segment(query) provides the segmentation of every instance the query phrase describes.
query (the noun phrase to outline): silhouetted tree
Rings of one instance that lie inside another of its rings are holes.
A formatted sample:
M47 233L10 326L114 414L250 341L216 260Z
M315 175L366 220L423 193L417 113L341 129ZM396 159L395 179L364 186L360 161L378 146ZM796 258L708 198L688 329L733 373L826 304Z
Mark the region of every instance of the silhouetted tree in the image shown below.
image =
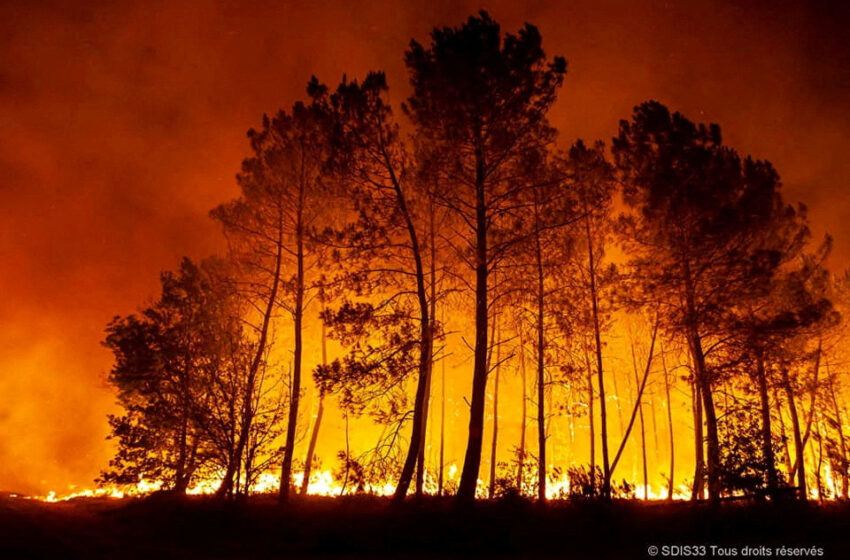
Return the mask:
M804 336L810 339L831 322L832 305L826 296L826 274L819 264L827 254L830 244L828 240L818 251L819 257L803 255L804 243L809 238L803 209L797 213L787 213L783 228L777 227L769 238L773 253L785 265L780 269L774 270L765 291L742 306L736 326L740 338L738 348L732 350L749 370L751 379L756 382L762 426L761 439L768 493L774 496L779 483L775 463L769 393L770 387L782 387L789 398L789 409L793 410L792 421L795 438L799 431L799 424L794 419L796 411L793 395L787 392L790 386L787 368L789 355L807 354L800 345ZM818 341L818 347L812 354L814 361L814 383L816 384L822 352ZM797 453L797 470L802 463L800 459L803 449ZM813 389L810 419L813 418L814 394ZM805 445L806 435L797 442ZM801 488L806 485L803 477Z
M456 242L458 253L474 272L475 314L474 361L468 444L458 494L460 501L474 500L481 457L485 396L486 392L489 300L488 278L506 248L514 242L509 235L499 240L495 234L504 228L504 221L516 202L516 194L527 186L514 176L514 164L526 151L550 143L553 135L545 119L565 72L565 61L559 57L548 63L541 47L541 36L535 27L527 25L516 35L502 35L500 28L484 11L458 28L434 29L428 48L412 40L405 59L410 72L413 92L405 107L415 126L421 154L434 168L438 177L440 203L451 209L461 223L464 232Z
M391 106L384 100L388 89L383 73L372 73L361 83L344 81L325 103L334 120L332 167L353 205L354 220L325 234L335 248L334 257L343 303L339 309L324 315L332 330L352 350L348 356L321 370L318 375L327 388L338 388L341 380L361 376L356 387L400 388L411 372L417 372L417 386L413 406L411 435L395 496L400 501L407 494L422 448L425 434L436 325L434 318L436 296L433 243L433 215L429 215L429 198L392 116ZM362 401L369 392L356 395L346 387L344 399L349 402ZM381 331L380 346L376 342L373 329ZM430 287L428 275L429 255L431 263ZM417 486L421 493L421 474ZM398 418L407 419L406 411ZM393 410L401 403L391 403Z
M160 299L137 315L115 318L108 327L105 345L114 352L116 360L109 379L119 390L119 403L126 409L123 415L109 418L119 445L118 455L111 463L113 470L104 474L102 481L133 484L142 480L160 482L180 493L184 493L200 469L205 468L207 476L214 474L213 466L234 474L241 464L250 466L239 443L239 432L244 425L257 442L252 451L258 452L274 422L258 424L258 384L248 385L248 374L255 347L243 331L241 323L241 306L232 281L223 273L223 266L216 261L206 261L199 266L184 258L178 271L162 273L162 293ZM261 421L266 419L268 411L262 410Z
M494 240L511 239L511 244L502 248L502 253L496 261L498 267L491 272L488 290L491 309L499 308L514 315L513 322L519 344L520 372L524 377L526 341L530 341L533 356L535 388L533 402L536 406L535 417L537 421L537 499L545 501L547 473L547 425L550 418L549 408L553 383L552 375L553 357L560 349L552 345L557 303L552 297L557 290L556 281L563 267L563 252L560 247L559 231L573 218L571 201L564 194L561 182L543 150L528 150L522 159L517 162L516 182L525 182L525 188L516 190L512 209L504 214L515 222L511 226L504 225L501 231L491 233ZM520 446L521 453L525 454L524 430L525 414L523 410L523 423ZM519 468L523 468L525 461L518 461ZM527 397L523 394L523 407Z
M306 290L310 287L306 280L307 269L311 266L309 235L323 211L328 209L321 180L327 146L324 113L313 104L307 105L297 102L289 113L281 111L273 118L264 117L262 129L248 131L254 155L245 160L238 178L241 189L241 198L213 210L213 216L222 223L231 245L232 256L244 269L244 291L257 312L258 357L268 349L272 319L278 309L284 308L292 316L294 341L288 419L281 471L280 500L285 501L289 494L300 398L303 348L303 323ZM252 364L251 373L252 382L258 372Z
M621 220L621 229L640 296L662 310L661 317L670 335L680 335L687 341L706 427L707 475L709 499L716 500L720 492L717 420L713 393L720 371L712 365L710 354L722 348L725 317L734 306L762 287L755 280L769 276L765 271L777 266L777 260L763 252L758 243L787 208L781 201L778 177L769 163L740 158L734 151L721 145L720 128L716 125L696 125L678 113L671 113L658 102L648 102L636 108L631 122L621 121L619 135L614 139L613 154L623 185L624 201L633 212Z
M602 142L589 147L579 140L571 148L566 157L559 158L556 164L564 178L573 206L572 212L578 218L565 233L563 259L567 266L562 281L564 288L558 303L560 328L579 346L578 364L583 358L588 377L588 403L593 451L595 442L593 426L593 372L596 376L599 398L603 485L601 491L603 497L610 497L607 405L603 369L603 351L602 334L608 326L617 271L604 262L607 235L610 229L610 214L615 185L612 166L606 161ZM591 473L595 472L593 452L591 452ZM593 368L590 362L589 353L593 355Z
M823 357L823 338L827 330L839 323L840 318L828 296L828 274L821 264L829 245L822 246L820 255L803 255L799 260L799 264L780 278L773 294L776 314L760 335L769 339L768 354L778 372L778 385L785 393L791 418L795 449L793 465L788 475L792 479L796 476L801 498L806 499L807 491L804 452L812 433L812 427L816 417L822 383L820 379ZM806 416L804 400L808 396L808 412ZM765 341L754 340L756 344Z

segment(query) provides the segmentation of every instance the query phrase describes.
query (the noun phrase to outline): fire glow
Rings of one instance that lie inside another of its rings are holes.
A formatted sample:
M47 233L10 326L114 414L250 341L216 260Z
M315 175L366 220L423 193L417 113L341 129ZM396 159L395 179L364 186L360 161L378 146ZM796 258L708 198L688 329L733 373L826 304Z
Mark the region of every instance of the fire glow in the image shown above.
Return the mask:
M203 259L167 260L155 296L116 303L98 317L96 333L114 359L106 380L117 406L95 406L98 425L108 411L109 442L98 447L103 459L76 452L75 438L65 438L51 450L100 471L99 486L60 487L45 473L41 501L134 497L166 492L233 499L252 494L339 496L360 493L406 499L410 494L453 495L460 501L518 496L528 499L779 499L787 493L820 500L848 498L847 393L850 275L833 254L847 249L820 231L822 221L785 188L772 164L729 146L718 125L694 121L659 102L634 100L602 129L585 141L556 118L573 74L534 25L508 33L484 11L411 42L403 55L411 87L400 89L390 73L330 73L307 83L306 93L285 95L281 111L253 120L247 153L233 189L197 201L219 231L204 232ZM42 346L23 355L9 371L61 371L40 358L54 347ZM44 401L65 403L59 384ZM29 452L24 434L9 444ZM456 43L471 51L453 56Z
M129 497L145 497L162 489L162 484L155 482L141 482L134 486L103 486L85 489L70 488L64 492L51 491L45 495L35 496L27 496L13 495L13 497L54 503L84 498L122 499ZM330 471L320 471L311 473L311 479L307 489L307 495L313 496L336 497L355 494L356 490L350 487L346 490ZM274 495L278 490L280 481L278 473L262 473L251 489L251 495ZM570 482L567 477L551 480L547 488L547 499L552 500L562 499L570 495ZM199 482L188 489L186 494L196 496L213 495L221 483L221 479L211 479ZM391 481L380 486L372 487L362 493L377 496L391 496L396 488ZM665 488L649 486L646 500L654 501L664 501L668 499ZM673 500L687 500L690 496L690 488L680 484L673 495ZM292 475L295 486L300 487L304 472L297 472ZM449 480L457 481L457 465L451 465L449 469ZM431 483L425 486L425 494L436 495L437 489L435 484ZM486 498L484 481L479 481L479 498ZM644 495L643 486L635 486L635 492L639 497Z

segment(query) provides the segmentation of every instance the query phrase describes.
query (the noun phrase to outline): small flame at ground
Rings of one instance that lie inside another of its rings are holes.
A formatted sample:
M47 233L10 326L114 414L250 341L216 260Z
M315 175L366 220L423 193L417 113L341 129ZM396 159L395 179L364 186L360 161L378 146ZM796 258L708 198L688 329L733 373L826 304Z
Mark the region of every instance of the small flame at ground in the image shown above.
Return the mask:
M134 485L111 485L77 490L76 486L70 486L66 492L51 491L44 495L26 496L12 495L18 497L53 503L80 498L107 498L118 499L129 497L148 495L161 489L163 485L159 482L141 481ZM320 496L338 496L343 494L343 490L348 494L357 491L351 483L344 489L342 483L336 480L331 471L312 471L306 494ZM260 474L251 489L251 494L270 494L278 491L280 483L280 476L270 472ZM208 478L195 483L186 492L190 495L210 495L215 493L220 484L220 478ZM388 482L381 485L370 486L367 493L380 496L392 495L395 489L395 484ZM303 478L303 472L295 472L293 476L293 486L300 489ZM453 473L458 470L452 465Z

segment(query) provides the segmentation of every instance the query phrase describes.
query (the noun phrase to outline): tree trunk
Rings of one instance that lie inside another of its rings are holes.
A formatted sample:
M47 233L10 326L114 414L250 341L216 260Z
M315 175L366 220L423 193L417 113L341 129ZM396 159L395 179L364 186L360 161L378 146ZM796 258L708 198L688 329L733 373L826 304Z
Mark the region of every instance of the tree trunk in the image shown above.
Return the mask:
M527 378L525 358L524 352L525 346L522 324L518 321L519 339L519 356L521 380L522 387L521 394L522 398L521 407L520 437L518 458L517 477L516 485L520 494L523 494L524 484L524 464L526 456L527 407Z
M433 338L431 321L425 282L425 274L419 240L399 184L394 180L395 189L397 200L406 224L411 243L415 267L415 277L420 327L419 354L419 367L411 435L407 454L393 499L396 504L403 501L408 491L420 452L420 442L424 439L427 402L427 395L430 385L430 373L432 365Z
M649 402L651 411L652 425L654 448L654 462L656 469L659 463L659 459L660 449L658 432L657 413L656 399L654 393L653 394Z
M232 495L233 479L239 459L242 455L243 451L250 429L251 418L246 415L251 409L255 380L267 348L268 333L279 289L283 254L283 214L282 209L278 208L278 222L276 244L275 262L272 274L272 284L266 304L259 332L259 338L256 350L249 368L246 386L246 391L243 397L242 408L243 413L239 437L234 455L237 459L236 462L230 461L220 486L215 493L216 497L226 497Z
M807 444L811 433L812 422L815 414L820 364L822 349L822 344L819 340L819 344L815 355L815 359L813 371L813 380L810 386L809 395L810 395L809 412L802 438L802 444L804 448ZM795 473L798 467L796 463L793 468Z
M431 388L431 375L430 372L426 381L422 418L422 426L417 457L415 485L415 495L420 498L423 494L425 475L425 458L426 440ZM433 368L432 364L429 369Z
M713 503L718 501L720 497L720 465L719 444L717 420L713 397L713 389L709 371L706 366L704 350L702 344L702 337L699 331L700 317L697 308L697 299L695 291L695 283L691 269L691 264L685 250L681 263L683 267L683 285L685 305L684 313L685 325L685 332L692 361L693 370L699 394L702 400L702 409L705 419L705 434L706 458L705 467L709 500Z
M297 268L296 277L294 314L294 340L293 369L288 419L279 491L279 502L284 503L288 501L291 484L291 472L294 450L300 399L302 359L303 349L302 330L305 283L304 278L304 237L303 218L304 194L305 185L301 184L299 195L299 205L297 211L296 236L296 264Z
M602 496L606 499L610 498L610 468L609 457L606 400L603 370L603 363L601 339L601 330L598 305L598 292L596 274L597 263L595 257L590 212L586 200L584 205L585 217L585 230L588 253L588 273L595 348L595 352L600 409L600 434L602 450L603 472L603 481ZM620 412L620 425L622 433L622 416Z
M841 497L846 500L848 496L848 492L847 451L843 433L843 416L836 397L834 383L834 379L830 373L829 368L829 364L827 361L826 366L829 380L830 396L836 421L837 431L842 469L841 470Z
M689 335L689 344L695 368L696 377L702 400L703 412L705 416L707 461L706 466L708 498L711 502L716 502L720 496L720 486L719 473L720 469L719 444L716 415L713 398L711 383L705 362L705 356L703 352L701 338L694 327L691 327Z
M795 445L796 469L797 483L802 501L808 499L805 474L804 455L804 447L801 433L801 429L794 396L787 368L783 367L781 369L783 384L788 402L789 411L791 419Z
M674 451L674 432L672 416L672 405L670 395L670 386L665 354L663 346L662 345L661 350L662 365L665 384L665 395L667 412L670 462L670 470L668 482L668 488L667 501L673 500L674 488L675 488L674 481L675 454Z
M634 407L630 416L630 419L619 446L611 465L610 472L612 477L621 457L641 407L641 403L649 375L654 354L654 348L657 336L658 326L658 320L656 319L653 331L645 370L642 379L637 388L637 393Z
M324 411L324 395L320 394L317 412L314 422L308 447L300 491L300 495L306 495L307 493L312 470L313 460L315 449Z
M197 467L196 462L197 454L197 450L199 443L199 438L196 432L193 436L188 438L187 442L187 455L182 477L177 482L174 489L177 494L185 494L191 481L193 475Z
M501 361L501 335L497 333L496 342L496 358L494 388L493 407L493 425L490 460L490 473L488 495L488 499L493 499L495 494L496 468L499 416L498 408L499 388ZM494 329L499 333L498 322Z
M822 481L823 449L823 440L821 436L820 420L816 418L815 433L818 444L818 450L816 460L816 481L819 501L823 502L824 497L823 496L824 491ZM811 452L814 457L815 453L812 447Z
M702 417L702 401L699 386L694 376L692 384L692 396L694 420L695 446L695 466L694 479L692 491L692 500L699 500L704 498L705 469L704 456L703 422Z
M780 436L785 452L784 454L786 471L790 483L793 484L794 471L792 469L790 449L788 442L782 411L779 387L776 387L774 394L774 407L777 414L777 418L779 422L780 430Z
M543 258L540 236L538 194L535 190L534 208L535 212L535 245L537 276L537 291L536 296L537 312L536 317L537 353L537 406L538 436L538 500L543 503L546 499L546 436L545 413L545 337L544 328L545 324L544 315L545 303Z
M422 497L425 472L425 458L426 438L431 397L431 389L433 372L434 338L436 330L436 236L435 230L433 201L431 199L429 217L430 251L430 285L429 289L430 321L430 331L428 356L430 361L428 368L424 400L422 411L422 427L418 453L417 464L416 487L415 492L417 497Z
M762 451L766 465L766 474L768 495L774 500L777 496L776 492L778 485L778 480L772 443L772 433L769 397L764 359L763 354L759 351L756 356L756 373L760 403L760 408L762 423Z
M646 447L646 442L645 427L643 409L641 402L641 395L638 395L638 399L636 405L639 411L639 415L641 432L641 447L643 474L644 500L648 500L648 473ZM639 379L633 339L631 342L631 354L633 363L634 377L637 388L639 385Z
M188 450L188 434L189 412L189 373L188 368L181 377L181 422L178 437L178 462L175 468L175 474L174 491L179 494L185 494L189 481L187 474Z
M620 435L621 439L625 432L625 423L623 418L622 409L622 403L617 380L617 375L615 371L612 371L611 379L613 383L613 396L615 400L618 417L618 422L620 430Z
M476 148L476 171L475 184L476 198L475 235L475 270L476 274L475 295L475 336L473 378L467 448L457 496L459 502L472 503L475 497L481 458L487 378L488 290L488 278L489 272L487 234L487 210L485 196L485 164L480 142Z
M420 328L419 329L419 359L417 387L414 403L412 429L407 454L393 498L393 503L400 503L406 497L420 452L420 441L424 438L427 403L427 392L430 385L430 373L432 365L433 335L425 282L425 274L420 241L405 195L388 151L382 135L380 141L381 157L392 186L396 204L403 220L410 242L411 253L414 263L414 271Z
M595 428L594 407L593 372L590 361L586 342L584 348L585 365L587 374L586 377L588 400L588 417L589 439L590 476L592 492L594 496L597 491L597 484L595 454Z
M444 492L444 476L445 458L444 454L445 450L445 404L446 400L445 393L445 373L446 367L444 358L441 365L441 414L440 437L439 462L438 481L438 495L442 496Z
M312 470L313 458L324 411L324 394L320 391L319 396L318 410L315 418L306 456L304 469L300 491L300 495L306 495L308 490L309 482ZM321 355L322 365L327 365L327 359L326 326L322 320L320 340L321 348ZM324 293L320 292L320 300L322 307L322 311L324 311Z
M430 357L430 351L426 348L430 348L430 324L426 323L421 334L424 349L420 350L420 374L418 378L417 388L414 405L413 423L410 442L406 458L393 499L396 504L403 501L408 491L419 456L420 442L424 437L424 423L425 419L423 414L429 383L431 362Z
M228 400L228 415L227 419L229 423L227 427L227 464L224 475L215 495L218 498L229 498L232 496L233 484L233 480L236 469L234 460L237 443L238 433L240 429L236 426L238 421L236 409L235 397Z

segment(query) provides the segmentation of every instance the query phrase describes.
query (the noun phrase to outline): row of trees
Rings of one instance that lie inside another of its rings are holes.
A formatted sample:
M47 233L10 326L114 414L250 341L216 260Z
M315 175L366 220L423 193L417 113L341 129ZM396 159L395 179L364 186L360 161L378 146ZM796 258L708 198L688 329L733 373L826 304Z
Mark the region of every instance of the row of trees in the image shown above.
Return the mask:
M530 25L508 35L483 11L459 27L433 30L428 46L413 41L405 54L413 92L395 116L384 74L376 72L332 89L312 79L307 98L248 132L253 153L238 176L241 197L212 211L230 243L228 257L195 264L185 260L177 274L164 273L162 298L145 311L110 323L106 343L117 356L111 377L126 413L110 418L120 449L103 481L160 480L179 492L201 477L219 478L221 496L248 492L258 473L280 465L280 499L289 499L304 378L304 313L321 315L321 363L312 371L320 402L303 469L309 479L325 398L333 397L348 414L370 413L383 428L370 465L397 479L395 499L423 491L425 442L435 366L449 354L471 353L467 446L456 497L466 503L477 496L489 384L496 409L501 371L510 366L522 373L522 433L509 486L546 498L548 425L555 405L585 407L590 431L589 469L572 472L585 493L610 498L614 473L634 426L641 426L645 489L647 477L643 395L649 377L663 368L671 453L669 495L673 492L671 385L687 383L693 394L695 469L692 495L716 500L726 492L757 489L777 498L788 483L807 491L805 445L814 437L847 495L847 459L840 383L835 372L820 372L841 343L840 307L846 300L846 287L823 268L830 241L812 247L805 210L782 201L779 177L769 163L742 157L722 143L719 127L695 124L654 101L639 105L609 146L576 142L566 153L555 148L556 132L546 118L567 72L564 58L546 58L537 29ZM631 346L636 396L623 437L611 448L606 333L627 315L646 339ZM498 411L494 411L489 494L495 494ZM528 402L535 406L536 447L525 441ZM344 349L333 361L326 358L326 337ZM284 331L290 332L291 359L280 359ZM781 425L788 413L794 454ZM537 390L526 395L528 367ZM345 477L356 460L344 452ZM449 312L468 308L468 321ZM442 443L438 487L443 492Z

